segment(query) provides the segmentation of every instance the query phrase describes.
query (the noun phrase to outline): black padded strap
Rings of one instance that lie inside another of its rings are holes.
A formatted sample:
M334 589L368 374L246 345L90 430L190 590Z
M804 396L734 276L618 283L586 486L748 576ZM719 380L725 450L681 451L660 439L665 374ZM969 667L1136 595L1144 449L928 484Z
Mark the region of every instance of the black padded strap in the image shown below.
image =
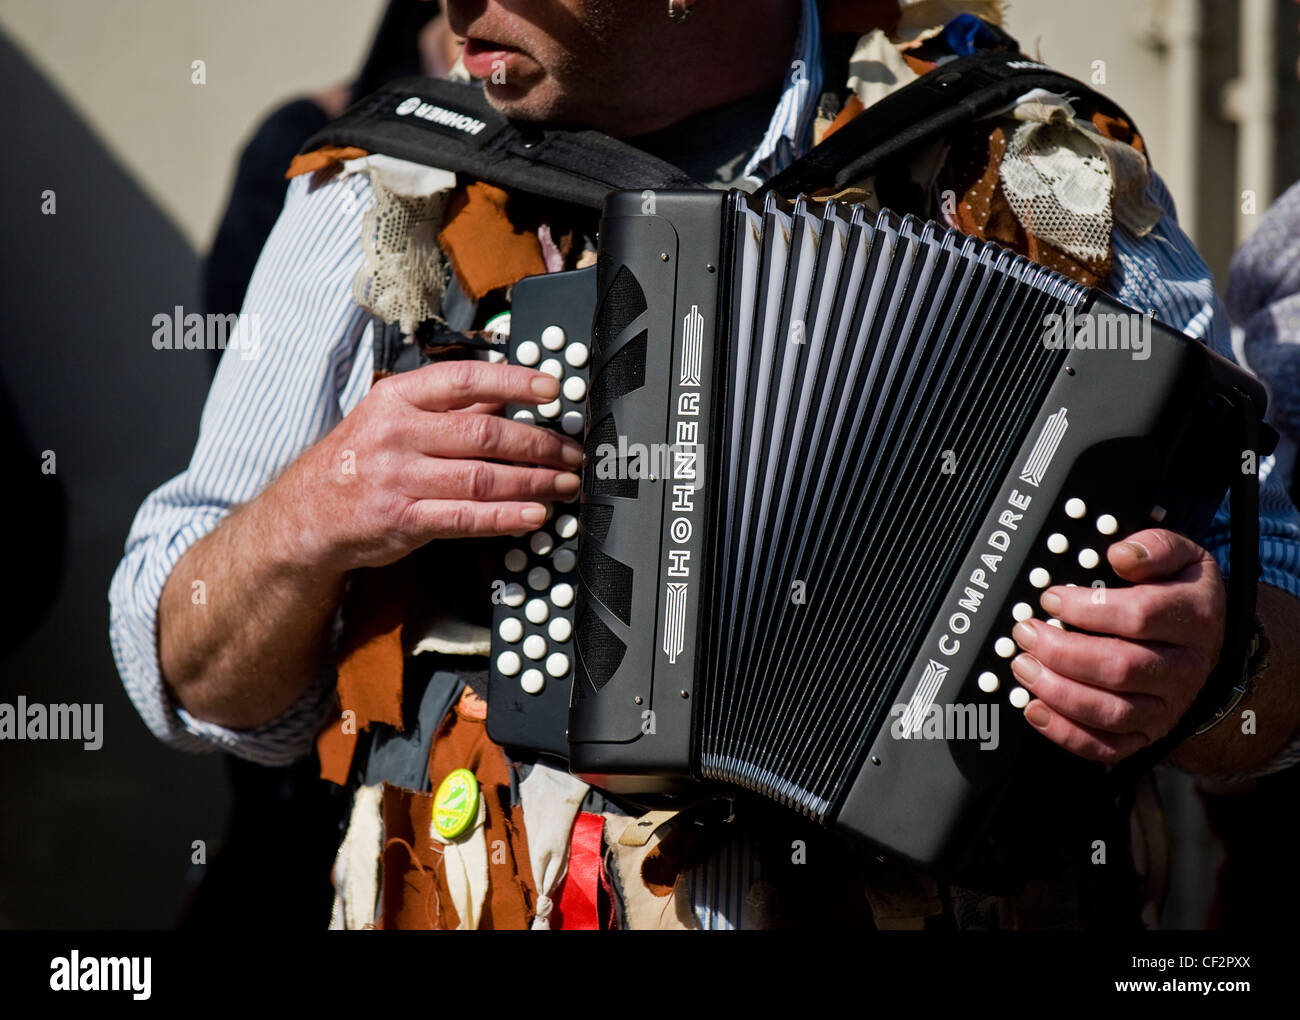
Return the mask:
M487 180L501 187L598 210L609 191L629 189L697 189L703 186L673 165L598 131L552 128L510 120L494 109L477 86L429 78L411 77L398 80L362 100L309 139L300 151L308 152L327 145L352 146Z
M760 194L770 191L787 198L825 188L840 190L875 172L913 148L1006 107L1022 94L1037 88L1075 98L1086 96L1114 116L1121 117L1136 129L1133 121L1116 103L1083 83L1015 53L989 52L953 59L872 105L760 188Z

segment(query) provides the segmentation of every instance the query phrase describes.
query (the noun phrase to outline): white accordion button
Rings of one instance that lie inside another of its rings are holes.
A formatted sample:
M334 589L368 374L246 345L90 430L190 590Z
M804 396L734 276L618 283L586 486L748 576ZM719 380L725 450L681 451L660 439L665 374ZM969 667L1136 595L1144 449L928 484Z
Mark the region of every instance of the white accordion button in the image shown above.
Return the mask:
M513 676L519 672L521 665L521 661L517 653L510 651L504 651L498 657L497 662L497 666L500 673L506 676Z
M1076 498L1072 498L1066 501L1064 509L1068 517L1075 519L1079 519L1086 515L1087 510L1086 505L1083 500Z
M488 351L488 361L491 363L502 363L506 361L507 357L505 353L497 350Z
M524 630L522 623L515 617L503 619L499 627L499 633L502 639L509 643L513 643L519 641L523 634Z
M1118 529L1118 521L1113 515L1107 514L1103 514L1096 520L1096 528L1101 534L1110 535L1115 534Z
M578 532L578 519L574 516L570 514L564 514L559 517L556 522L556 531L559 536L564 539L568 539L574 537Z
M1029 580L1032 585L1037 588L1046 588L1051 582L1051 575L1046 569L1039 567L1031 570L1029 576Z
M553 565L555 570L560 573L567 573L573 570L576 565L577 555L572 549L561 549L555 553L553 560Z
M549 375L558 380L562 378L564 373L563 367L559 360L555 358L549 358L539 366L539 370Z
M506 585L503 595L503 600L505 604L511 607L518 607L524 604L526 596L523 586L513 582Z
M561 643L567 641L571 637L572 631L572 623L566 618L557 616L551 620L548 629L548 633L553 641Z
M544 689L546 681L544 675L539 669L529 669L522 674L520 681L520 685L524 692L534 696L539 693Z
M516 359L521 365L531 366L536 364L540 357L540 350L537 344L532 341L525 341L520 343L516 350Z
M561 423L565 433L571 435L576 435L580 433L584 426L584 419L582 413L575 411L571 411L564 414Z
M980 690L986 693L994 693L999 689L1000 683L999 679L996 674L989 671L982 672L978 679L978 683Z
M1049 618L1046 622L1048 626L1052 626L1060 630L1064 630L1064 624L1058 618Z
M552 550L554 546L553 540L549 533L542 531L538 531L533 534L530 539L530 546L534 553L544 556L549 554Z
M1024 602L1019 602L1013 607L1012 614L1014 619L1018 622L1022 622L1033 617L1033 610L1031 606Z
M994 649L997 654L1003 658L1010 658L1017 653L1017 646L1011 638L1007 637L1001 637L995 642Z
M541 334L541 343L547 350L556 351L562 348L566 340L566 334L562 327L555 325L551 325L544 328Z
M559 415L562 409L562 402L558 399L543 405L538 408L540 414L544 417L549 418L553 418Z
M545 622L549 618L550 612L549 606L545 600L540 598L530 599L525 608L525 615L531 623L539 625Z
M1055 554L1063 554L1068 550L1069 546L1068 540L1063 534L1057 533L1053 533L1047 540L1047 546L1050 551Z
M589 354L587 346L579 342L569 344L564 353L565 360L573 367L580 367L587 363Z
M553 677L563 677L569 670L569 659L567 655L558 652L550 655L546 661L546 671Z
M562 583L556 585L551 591L551 600L554 605L560 608L565 608L572 604L574 597L574 590L573 586L566 583Z
M563 385L563 392L565 397L570 401L577 402L583 400L586 395L587 389L587 384L585 380L579 376L573 375L567 378Z
M521 549L515 548L510 550L505 554L504 563L506 569L514 573L522 572L526 568L528 560L527 554Z
M524 653L529 659L538 660L543 658L547 652L547 645L545 639L540 635L533 634L524 640L523 647Z
M1078 557L1079 564L1086 569L1091 570L1098 566L1100 559L1099 554L1094 550L1090 548L1085 548L1079 552Z
M515 412L513 416L514 420L526 423L531 423L535 421L535 414L530 410L526 409L522 409Z
M539 591L548 587L551 581L551 574L546 568L538 566L530 570L527 576L528 586L534 590Z
M1009 693L1009 700L1013 707L1017 709L1022 709L1026 707L1030 700L1030 694L1024 687L1016 687Z

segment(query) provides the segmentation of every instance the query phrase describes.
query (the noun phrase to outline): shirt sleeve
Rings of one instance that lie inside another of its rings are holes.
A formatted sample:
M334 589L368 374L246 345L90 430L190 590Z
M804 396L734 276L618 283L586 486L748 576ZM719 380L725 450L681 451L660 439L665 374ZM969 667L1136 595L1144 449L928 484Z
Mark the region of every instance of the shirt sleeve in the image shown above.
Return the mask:
M1114 265L1111 288L1118 300L1142 310L1154 309L1158 319L1209 344L1214 351L1235 362L1227 313L1214 288L1211 273L1196 249L1177 224L1174 204L1162 181L1153 174L1148 196L1167 212L1146 237L1137 238L1117 227L1113 237ZM1274 455L1259 460L1261 581L1300 598L1300 516L1291 501ZM1228 503L1226 498L1203 545L1213 554L1226 577L1230 572Z
M110 587L110 638L115 660L128 695L150 730L165 743L190 751L224 749L250 761L270 765L284 764L306 755L333 702L333 663L327 661L312 686L280 717L254 729L234 730L196 719L174 703L161 677L156 638L158 604L166 579L186 549L214 529L234 507L255 497L294 458L333 428L369 388L371 364L370 337L366 313L352 301L351 283L364 258L360 245L362 216L370 198L370 186L361 174L312 188L308 175L293 180L283 210L258 261L237 326L232 331L201 417L199 436L188 469L149 494L138 511Z

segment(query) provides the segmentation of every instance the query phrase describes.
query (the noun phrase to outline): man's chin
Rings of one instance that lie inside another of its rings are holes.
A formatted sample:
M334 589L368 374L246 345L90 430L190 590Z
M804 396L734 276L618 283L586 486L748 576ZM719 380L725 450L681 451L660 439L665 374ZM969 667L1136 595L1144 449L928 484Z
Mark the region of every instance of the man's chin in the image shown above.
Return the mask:
M489 80L484 82L484 94L494 108L506 116L515 119L533 121L544 121L557 119L562 106L557 95L547 88L547 81L520 84L512 83L495 83Z

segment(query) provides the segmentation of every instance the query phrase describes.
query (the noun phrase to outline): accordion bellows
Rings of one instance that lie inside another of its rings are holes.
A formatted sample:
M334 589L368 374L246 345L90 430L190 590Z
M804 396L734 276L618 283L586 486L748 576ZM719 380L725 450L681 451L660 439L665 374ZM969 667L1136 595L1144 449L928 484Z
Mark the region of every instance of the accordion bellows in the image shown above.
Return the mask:
M587 457L573 576L571 673L511 701L510 741L566 754L574 771L616 792L668 790L699 782L749 790L930 868L967 852L991 803L1043 742L1018 712L1029 698L1010 674L1010 630L1048 584L1121 585L1103 557L1110 541L1153 522L1203 535L1240 459L1240 400L1264 407L1258 385L1199 344L1011 252L931 223L834 203L717 193L616 193L605 206L597 270L524 281L516 295L510 354L562 317L571 333L590 320L590 382L584 412ZM931 736L936 712L940 721L991 719L996 733ZM548 698L572 702L564 735L555 722L539 705ZM493 687L518 689L519 679L494 666ZM520 579L538 564L515 558Z

